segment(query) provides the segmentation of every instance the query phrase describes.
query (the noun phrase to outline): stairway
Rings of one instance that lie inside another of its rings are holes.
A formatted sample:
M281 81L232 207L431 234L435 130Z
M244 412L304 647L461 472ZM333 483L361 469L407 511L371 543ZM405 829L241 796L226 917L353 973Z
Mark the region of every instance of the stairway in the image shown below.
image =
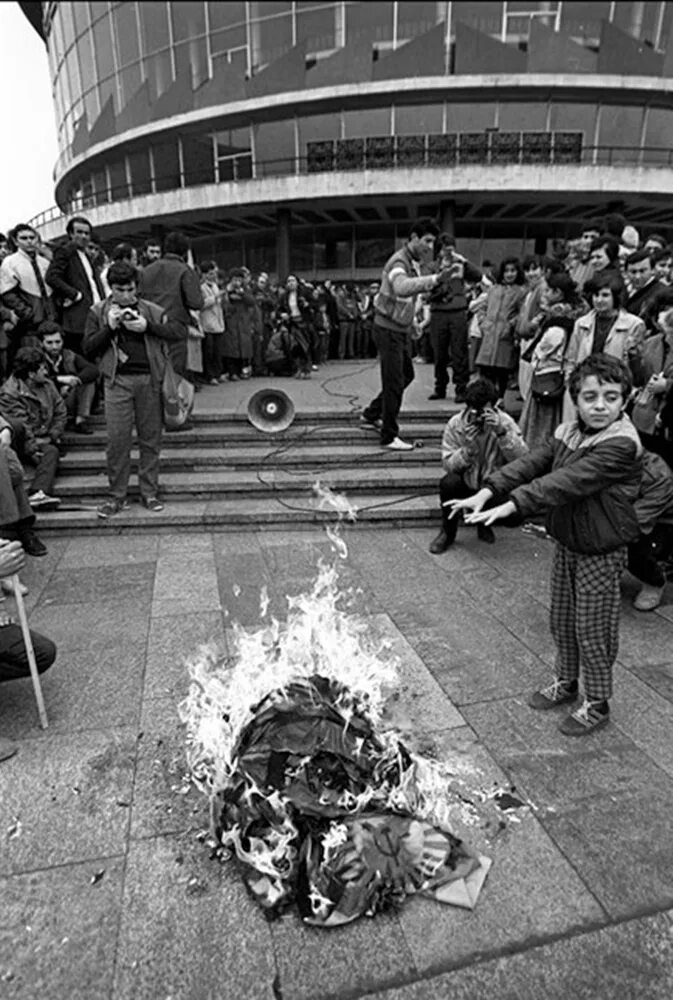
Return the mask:
M60 510L39 514L39 533L130 533L208 530L213 531L308 528L336 518L334 509L321 509L312 485L317 481L344 495L358 510L358 521L371 526L420 525L438 518L437 486L440 475L440 439L447 417L459 407L446 403L441 410L405 410L402 423L405 437L418 445L413 452L397 453L380 448L377 431L361 427L356 416L348 411L303 410L286 432L271 435L258 431L248 423L244 412L196 413L193 430L165 435L162 448L161 495L165 505L163 513L149 513L137 503L137 453L134 448L129 510L105 521L97 517L95 507L108 495L105 470L105 433L102 417L94 421L92 437L66 435L67 452L62 459L54 492L62 499Z

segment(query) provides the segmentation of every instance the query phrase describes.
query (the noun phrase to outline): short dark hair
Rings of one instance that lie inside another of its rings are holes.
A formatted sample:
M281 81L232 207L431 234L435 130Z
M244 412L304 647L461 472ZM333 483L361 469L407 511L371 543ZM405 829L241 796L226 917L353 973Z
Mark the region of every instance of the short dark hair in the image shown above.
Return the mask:
M604 223L603 228L605 233L619 240L627 224L626 219L622 214L614 212L616 213L608 213L604 218Z
M512 256L503 259L499 266L496 278L497 284L503 284L505 269L509 266L513 265L516 269L516 284L524 284L524 277L519 258Z
M602 353L590 355L577 366L572 373L569 382L569 392L572 400L576 404L583 380L594 375L601 384L608 383L619 383L622 388L622 394L625 401L629 398L633 385L631 374L628 367L619 358Z
M145 251L151 246L158 246L161 250L161 239L157 237L152 237L145 241L143 248Z
M626 260L626 267L633 263L638 263L646 259L650 261L651 267L654 263L653 259L654 251L644 249L640 249L630 254Z
M218 266L216 262L212 260L205 260L200 263L199 267L202 273L210 271L214 269Z
M620 244L615 238L609 235L605 235L599 237L593 241L590 250L592 252L598 249L604 248L610 263L614 264L618 261Z
M116 285L125 285L132 282L137 284L138 278L138 269L124 260L112 262L108 270L107 281L109 286Z
M24 231L31 231L34 235L39 237L37 230L29 224L25 223L19 223L12 228L9 233L9 238L14 244L18 235L18 234Z
M16 378L22 380L32 373L37 372L45 360L44 352L39 348L35 347L25 347L19 349L15 356L12 371Z
M660 244L662 249L666 248L667 244L667 240L662 234L658 233L653 233L646 237L644 242L655 241Z
M498 400L498 392L494 384L490 379L483 377L477 377L470 381L467 386L464 394L465 402L467 406L476 410L480 410L488 405L492 405Z
M603 274L599 273L585 284L585 291L592 296L602 289L607 287L611 290L613 297L613 305L618 308L622 306L624 302L626 290L624 282L620 275L616 273Z
M457 244L454 236L450 234L445 232L441 232L438 236L437 240L438 248L443 249L450 247L455 248Z
M57 333L63 336L63 332L61 326L56 322L47 320L42 322L37 329L37 334L42 340L46 337Z
M542 258L536 254L526 254L521 261L521 267L524 272L533 266L540 267L547 264L547 258Z
M227 279L230 280L233 278L239 278L243 279L245 277L245 273L241 267L233 267L228 272ZM287 280L291 277L297 277L293 275L289 275Z
M652 260L653 264L657 263L663 260L673 257L673 248L667 245L659 249L652 252Z
M568 273L563 271L561 272L550 274L546 280L548 289L553 290L560 291L563 297L563 301L573 305L579 302L579 295L576 283L572 279Z
M86 225L92 233L93 229L91 222L84 217L75 216L71 218L68 222L66 226L66 233L70 236L76 224Z
M422 217L415 220L412 224L409 230L409 238L416 234L420 239L427 235L431 235L436 238L439 234L439 229L434 220L428 217Z
M580 235L590 232L594 232L600 235L603 231L603 226L600 220L596 219L590 219L582 225Z
M129 242L123 242L116 245L110 253L110 259L112 262L123 261L129 261L131 260L134 248Z
M171 231L165 238L163 248L164 254L171 253L184 258L190 249L190 242L187 236L182 231Z

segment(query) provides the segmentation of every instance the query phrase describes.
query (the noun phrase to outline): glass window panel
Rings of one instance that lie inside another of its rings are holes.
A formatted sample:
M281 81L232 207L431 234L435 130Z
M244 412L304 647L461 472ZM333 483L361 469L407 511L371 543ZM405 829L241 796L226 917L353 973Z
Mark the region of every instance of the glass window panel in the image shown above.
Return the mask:
M346 7L346 39L348 44L355 40L376 42L391 41L393 37L393 3L379 0L369 0L370 2L353 4Z
M430 30L445 17L445 12L436 2L398 2L398 22L397 35L398 41L413 38Z
M500 103L498 122L500 130L505 131L513 130L538 131L546 129L547 119L547 105L541 102L529 103Z
M587 2L587 0L563 0L560 22L561 30L567 32L573 37L583 42L600 38L602 20L609 19L610 2Z
M395 111L395 133L399 135L416 135L428 133L442 133L443 109L441 104L432 105L396 106Z
M651 108L648 115L645 140L644 163L671 163L671 135L673 135L673 112L669 109L659 109Z
M643 115L643 107L618 107L606 105L602 107L599 128L599 147L609 147L604 151L599 149L598 162L637 163L639 158L640 140Z
M97 88L93 86L84 96L84 104L86 112L88 128L91 128L97 118L100 111Z
M220 131L215 133L218 159L245 152L250 153L250 135L249 131L246 127L245 129L226 130Z
M180 187L180 177L179 158L177 142L168 142L164 143L158 143L152 146L155 174L155 186L157 191L166 191L175 189Z
M56 17L60 17L62 27L63 41L65 49L68 49L74 41L75 35L75 29L72 10L72 5L67 3L57 5Z
M208 2L209 30L212 32L235 25L245 24L245 2L222 2L218 0L218 2Z
M255 126L255 152L257 177L293 173L295 168L294 158L295 154L294 141L294 120L287 120L265 123Z
M388 107L344 112L344 118L345 138L383 135L391 135L391 111Z
M144 60L145 74L150 86L150 99L154 101L169 88L173 81L171 57L169 52L167 51L148 57Z
M126 175L126 168L124 160L110 162L109 166L111 197L113 201L129 197L129 190Z
M141 2L139 8L143 42L143 49L145 53L151 53L167 47L169 43L169 29L166 4L161 2Z
M292 47L292 19L290 14L283 16L251 23L250 28L253 67L258 67L270 63Z
M80 75L83 89L87 90L95 83L96 77L92 44L92 34L88 30L78 41L77 48L79 59Z
M112 45L112 31L109 16L105 16L94 25L93 29L93 37L96 55L97 74L99 79L103 79L114 73L114 63Z
M495 126L495 102L475 103L463 103L447 101L447 132L478 132Z
M57 66L60 62L64 54L64 49L62 23L57 9L52 22L52 26L49 38L49 45L50 49L53 53L55 60Z
M655 38L660 6L658 2L644 2L620 2L615 4L614 23L623 30L636 38L653 42Z
M190 186L214 183L215 179L213 149L212 136L206 133L206 135L186 136L182 137L182 146L184 181L184 186Z
M140 49L138 33L138 26L135 3L123 3L116 8L114 21L118 64L121 68L127 64L136 62L140 55Z
M180 2L176 0L170 3L171 18L173 29L173 38L175 42L185 41L204 34L206 29L205 18L205 4L199 0L191 0L191 2Z
M358 235L355 244L355 267L382 267L390 255L395 235L395 229L394 224L377 224L375 229L376 235L368 236Z
M68 88L70 96L70 105L81 96L82 91L79 73L79 65L77 61L77 52L73 46L66 56L64 64L68 79Z
M255 19L260 18L274 17L291 13L292 7L292 3L287 0L277 0L277 2L271 2L271 0L262 0L262 2L257 2L254 0L250 4L251 18Z
M106 2L99 2L99 0L92 0L89 5L91 10L91 17L94 22L104 15L108 13L109 4Z
M101 169L93 171L92 178L95 202L97 204L103 204L109 202L109 193L108 188L107 173L105 169Z
M148 151L145 149L130 153L128 158L131 176L131 180L132 192L134 196L151 193L151 181L150 164Z
M229 56L229 63L236 72L242 77L244 77L247 71L247 49L231 52Z
M112 97L116 98L116 85L114 76L110 76L106 79L101 81L98 89L99 93L99 102L101 110L104 108L108 100ZM116 110L116 99L114 102L114 107Z
M230 28L211 34L211 51L213 56L234 49L242 47L246 45L246 30L244 24L239 26Z
M196 89L208 79L208 59L205 36L175 46L176 74L179 78L184 72L190 76L192 89Z
M135 94L141 85L142 81L141 66L139 62L135 64L125 67L119 74L121 82L122 95L121 100L121 107L123 108Z
M91 20L91 16L88 2L75 2L70 4L72 8L76 34L78 35L82 34L90 24Z
M336 139L340 137L340 115L336 113L302 117L299 118L299 129L300 149L305 156L306 142L321 141L329 139Z
M310 6L297 4L296 21L297 43L306 40L308 52L318 52L336 48L335 22L336 18L336 12L333 4L323 5L322 7L304 10L300 8Z
M593 153L594 137L597 109L596 105L567 103L568 104L559 104L553 103L551 111L550 122L552 131L569 132L583 132L583 162L592 162Z
M457 21L463 22L480 31L490 34L501 36L503 2L491 2L487 0L475 3L474 0L454 0L452 7L452 33L455 37L455 25Z

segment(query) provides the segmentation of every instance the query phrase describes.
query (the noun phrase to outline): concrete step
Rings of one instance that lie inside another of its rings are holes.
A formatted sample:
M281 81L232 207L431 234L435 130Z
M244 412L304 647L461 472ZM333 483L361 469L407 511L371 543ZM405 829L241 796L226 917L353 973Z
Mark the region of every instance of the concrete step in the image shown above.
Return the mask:
M106 520L97 517L94 504L88 509L58 511L39 515L39 535L64 537L70 534L132 534L198 531L281 530L289 526L295 529L308 529L322 523L335 523L335 510L320 510L318 501L310 495L290 499L274 494L251 500L221 499L168 503L162 512L151 514L138 504L133 504L129 510ZM439 519L436 489L424 496L411 498L407 493L377 492L362 498L356 522L370 526L391 527L428 525L431 529Z
M247 470L215 469L197 472L182 470L161 472L161 494L165 499L178 500L203 499L220 496L252 497L271 492L280 492L287 496L310 494L316 480L338 492L347 492L349 496L386 490L415 492L421 490L436 490L441 473L438 460L423 466L412 463L379 468L374 475L371 468L361 466L314 470L308 469L289 470L263 466ZM88 502L92 498L99 500L108 495L108 482L103 470L96 475L71 475L58 480L56 492L65 505L81 501ZM137 496L137 484L132 480L130 496Z

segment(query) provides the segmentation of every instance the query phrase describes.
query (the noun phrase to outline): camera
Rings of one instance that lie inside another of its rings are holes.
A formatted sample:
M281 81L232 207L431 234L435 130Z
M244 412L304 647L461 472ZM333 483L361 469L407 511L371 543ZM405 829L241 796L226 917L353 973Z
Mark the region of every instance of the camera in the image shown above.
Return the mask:
M122 310L121 315L121 320L124 322L128 321L132 321L139 318L139 311L134 308L127 307Z

